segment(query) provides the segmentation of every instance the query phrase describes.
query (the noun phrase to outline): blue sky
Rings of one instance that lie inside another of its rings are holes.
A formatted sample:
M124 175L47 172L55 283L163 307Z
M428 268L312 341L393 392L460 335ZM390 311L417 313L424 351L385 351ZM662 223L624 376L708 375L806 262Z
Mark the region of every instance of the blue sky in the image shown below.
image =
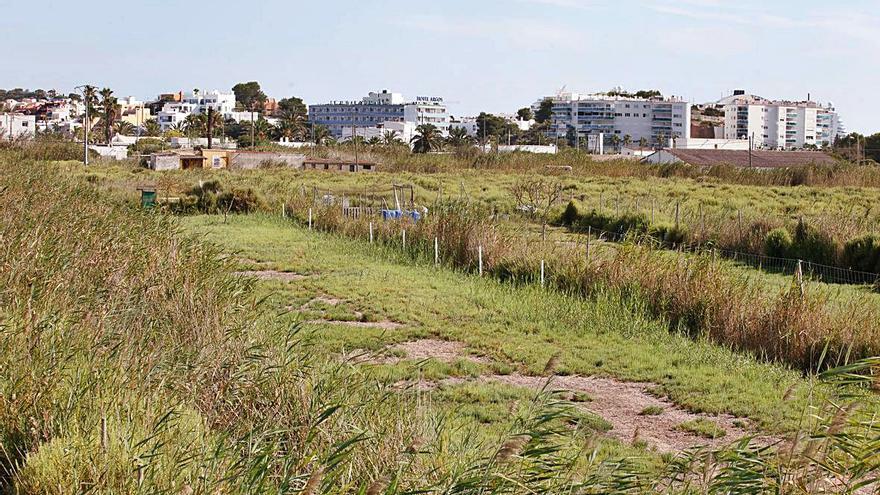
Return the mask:
M193 2L173 1L48 0L39 3L9 2L0 18L0 87L54 87L64 91L87 82L113 88L118 95L134 95L144 99L176 89L227 89L238 81L258 80L271 97L301 96L309 103L358 98L371 90L388 88L409 95L444 95L454 116L483 112L511 112L561 88L583 92L603 91L619 85L630 90L654 88L698 102L713 100L737 87L771 98L804 99L809 92L815 100L834 103L849 130L880 133L880 62L880 11L875 0L817 1L769 0L446 0L437 2L344 0L319 2L270 0Z

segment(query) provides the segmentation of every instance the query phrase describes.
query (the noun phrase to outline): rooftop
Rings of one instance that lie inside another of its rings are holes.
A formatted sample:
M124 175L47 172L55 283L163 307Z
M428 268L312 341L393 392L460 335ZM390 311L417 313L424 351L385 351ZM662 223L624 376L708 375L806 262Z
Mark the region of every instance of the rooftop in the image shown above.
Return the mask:
M779 151L753 150L751 154L751 166L759 168L782 168L812 165L830 165L836 163L835 159L825 153L813 151ZM665 149L664 151L670 153L683 162L698 166L727 165L746 167L750 165L748 150L680 149Z

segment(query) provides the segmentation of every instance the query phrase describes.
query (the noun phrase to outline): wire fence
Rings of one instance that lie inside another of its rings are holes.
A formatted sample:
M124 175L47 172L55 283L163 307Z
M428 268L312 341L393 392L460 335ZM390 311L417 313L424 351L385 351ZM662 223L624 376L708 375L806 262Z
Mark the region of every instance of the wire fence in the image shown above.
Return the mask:
M724 248L706 241L706 232L717 226L718 217L710 218L701 206L685 210L679 201L661 202L654 199L640 197L630 202L623 201L619 194L615 197L606 197L603 192L596 200L597 211L619 216L633 213L645 215L653 225L660 218L671 218L677 225L687 225L699 233L692 241L678 244L664 243L648 236L642 236L637 242L653 243L656 248L670 249L693 253L714 254L736 263L768 273L787 274L800 273L813 280L831 284L869 285L879 282L880 274L793 258L776 257ZM394 207L383 200L383 191L335 191L312 188L313 203L327 205L339 204L344 216L353 219L376 216L385 208ZM592 227L588 235L604 240L620 243L635 237L627 232L612 232ZM737 224L737 230L742 234L746 224L741 210L729 209L725 211L715 211L726 221L733 219ZM414 196L406 198L410 206L415 207ZM305 187L301 187L302 196L306 195ZM380 202L382 206L373 206ZM411 188L408 193L413 194Z

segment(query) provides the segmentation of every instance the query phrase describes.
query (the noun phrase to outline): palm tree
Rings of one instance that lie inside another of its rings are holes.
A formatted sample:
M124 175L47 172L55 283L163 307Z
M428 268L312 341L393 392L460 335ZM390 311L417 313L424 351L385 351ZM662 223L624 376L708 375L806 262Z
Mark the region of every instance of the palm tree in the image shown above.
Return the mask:
M313 124L312 131L312 136L313 140L317 145L326 144L332 136L328 128L325 126L318 124Z
M134 125L129 122L120 120L115 122L112 127L115 134L120 135L129 136L135 133L136 129Z
M639 144L640 155L643 150L643 148L647 146L648 145L648 141L645 137L641 137L638 142Z
M610 138L611 143L618 152L619 152L619 145L621 140L620 136L616 134L612 134Z
M458 148L472 143L472 138L468 135L467 130L463 127L454 127L449 130L449 135L447 139L447 143L452 146Z
M665 148L666 134L664 131L659 131L657 135L657 141L660 149L661 149Z
M389 145L400 144L403 142L398 136L398 132L395 130L388 130L383 133L382 140L384 145Z
M298 141L302 140L305 134L305 125L297 119L282 119L277 129L278 131L279 137L286 138L291 141Z
M144 130L144 134L149 137L157 137L161 135L161 127L157 120L152 118L145 121L143 125Z
M101 113L100 118L101 120L99 124L103 130L106 144L110 143L111 136L113 128L113 124L119 116L119 106L116 98L112 96L113 93L111 89L107 88L103 88L99 93L101 97Z
M625 146L629 146L632 142L632 136L629 134L625 134L623 138L623 145Z
M426 153L440 148L440 144L442 138L438 129L432 124L422 124L416 127L417 135L412 138L411 141L414 153Z
M376 146L380 144L382 142L379 137L375 136L374 136L367 140L366 143L367 145L372 146Z
M275 126L269 123L266 119L260 116L252 125L249 121L242 122L242 130L244 131L239 138L239 144L254 147L258 143L267 141L273 135L276 130ZM253 135L253 142L251 142L251 137Z

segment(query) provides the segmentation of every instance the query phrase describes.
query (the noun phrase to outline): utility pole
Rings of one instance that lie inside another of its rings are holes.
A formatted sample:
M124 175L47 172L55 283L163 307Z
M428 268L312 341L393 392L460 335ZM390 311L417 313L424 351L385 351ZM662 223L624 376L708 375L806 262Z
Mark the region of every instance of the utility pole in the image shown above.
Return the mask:
M89 166L89 151L88 147L89 137L89 96L88 85L84 85L82 86L78 86L74 89L78 89L82 88L84 97L83 99L85 106L85 113L83 122L84 140L84 165Z
M355 160L355 165L359 164L358 163L358 143L356 139L357 135L357 130L356 132L357 127L356 124L352 124L352 138L354 146Z
M213 120L212 122L213 118L214 111L213 107L209 106L207 113L207 148L210 149L212 148Z
M254 104L252 101L251 108L251 128L252 126L251 132L252 142L250 147L255 148L255 135L254 114Z
M748 152L749 165L750 169L752 166L752 149L753 145L754 133L752 133L749 137L749 154Z

